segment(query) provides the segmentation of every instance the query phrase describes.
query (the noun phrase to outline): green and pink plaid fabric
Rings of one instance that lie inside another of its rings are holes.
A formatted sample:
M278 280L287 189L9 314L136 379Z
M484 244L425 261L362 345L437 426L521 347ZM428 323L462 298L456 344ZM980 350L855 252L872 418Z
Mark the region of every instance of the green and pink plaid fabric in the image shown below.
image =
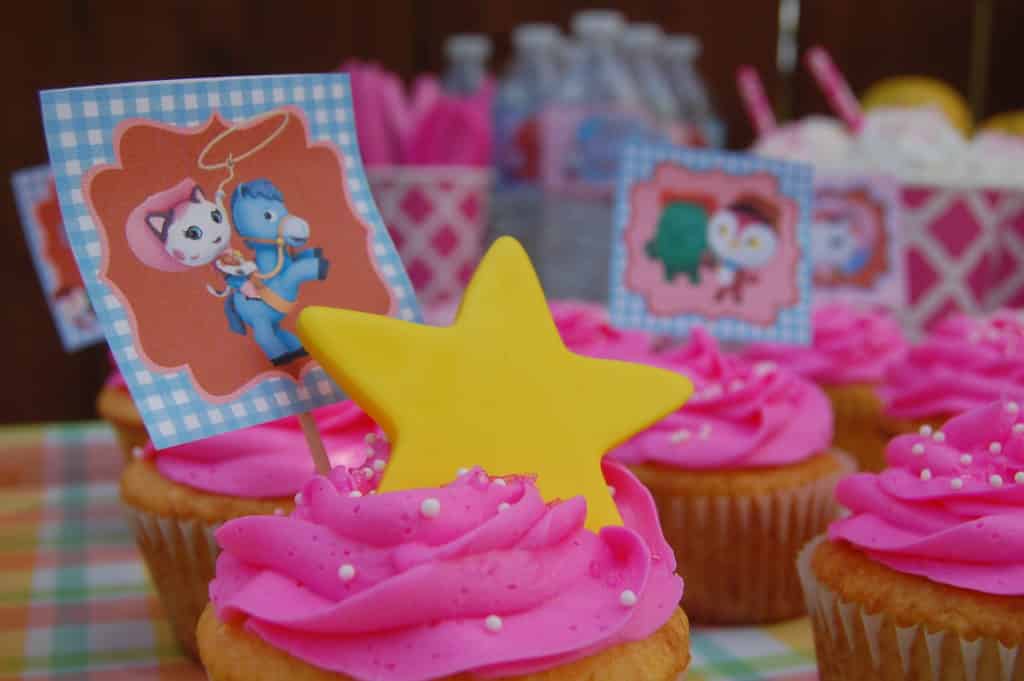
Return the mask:
M203 681L204 671L179 653L134 544L134 538L120 509L116 482L122 458L109 431L96 423L40 427L0 429L0 586L0 678L106 681ZM694 681L755 680L816 681L811 634L806 619L763 628L698 629L692 637L693 662L687 677Z

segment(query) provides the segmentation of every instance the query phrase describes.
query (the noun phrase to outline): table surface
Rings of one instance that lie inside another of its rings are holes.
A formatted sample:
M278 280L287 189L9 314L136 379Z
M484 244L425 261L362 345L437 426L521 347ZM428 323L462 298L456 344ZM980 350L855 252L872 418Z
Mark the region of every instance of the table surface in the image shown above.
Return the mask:
M133 535L122 515L116 482L122 460L111 433L99 423L0 428L0 679L87 679L91 681L204 681L202 670L179 653L135 546ZM693 658L688 677L692 681L757 680L816 681L811 633L805 619L762 628L698 628L691 638Z

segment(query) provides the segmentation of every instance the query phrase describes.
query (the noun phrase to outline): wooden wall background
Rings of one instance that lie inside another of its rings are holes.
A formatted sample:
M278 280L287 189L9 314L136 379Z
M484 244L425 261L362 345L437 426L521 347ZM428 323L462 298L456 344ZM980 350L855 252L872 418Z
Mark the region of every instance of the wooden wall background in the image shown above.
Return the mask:
M232 74L282 73L329 70L348 57L376 60L407 77L442 68L442 39L455 31L481 31L496 42L495 64L503 64L509 52L508 32L523 21L553 21L566 28L573 12L591 6L616 7L632 20L657 20L667 31L690 31L702 37L705 46L702 68L730 129L730 146L743 147L752 139L733 85L734 68L746 62L758 68L772 93L786 86L795 114L827 110L811 80L800 70L787 84L775 75L778 0L630 0L587 2L580 0L375 0L173 0L167 3L132 0L37 0L5 15L4 39L0 41L4 111L0 135L0 170L5 188L0 193L0 227L7 260L0 268L0 313L4 321L0 353L8 367L0 388L0 423L91 418L94 398L107 370L105 348L97 347L68 356L62 352L22 239L7 178L16 169L47 160L36 96L39 89L97 83ZM800 45L826 44L858 91L883 75L918 72L943 78L966 93L970 77L972 25L976 4L973 0L803 0L799 36ZM991 10L993 26L982 109L987 113L1024 106L1019 70L1024 32L1024 3L1014 0L978 0Z

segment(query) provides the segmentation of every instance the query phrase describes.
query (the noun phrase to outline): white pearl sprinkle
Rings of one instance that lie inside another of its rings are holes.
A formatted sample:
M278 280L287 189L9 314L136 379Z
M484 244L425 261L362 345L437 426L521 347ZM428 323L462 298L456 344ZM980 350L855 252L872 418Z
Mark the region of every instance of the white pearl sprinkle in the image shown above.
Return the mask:
M959 459L960 463L964 465L969 465L973 462L973 457L969 454L962 454Z
M920 479L923 481L927 481L931 480L932 476L932 472L927 468L923 468L920 473Z
M302 492L299 492L295 494L294 499L295 504L299 505L303 503L303 497Z
M609 494L613 497L615 497L616 493L616 488L613 486L609 485L608 488Z
M912 446L911 450L914 455L923 455L925 451L924 444L918 443Z
M366 467L360 470L366 479L371 479L375 476L375 472L372 468Z
M421 502L420 511L423 516L429 518L433 518L438 516L441 510L441 502L436 498L428 498Z
M498 478L493 481L493 485L494 484L501 487L506 487L507 485L507 481L502 478Z
M364 438L365 444L371 445L375 443L378 437L373 433L367 433Z
M628 589L621 592L620 597L620 602L623 606L630 607L634 606L637 602L637 595L631 590Z
M964 483L962 479L958 477L950 479L950 488L957 490L962 488Z
M708 440L712 432L712 426L706 423L701 425L701 428L698 437L702 440Z
M462 476L466 475L469 471L469 469L464 467L461 467L457 469L457 475L461 477Z
M676 444L689 439L691 436L690 430L682 429L672 433L669 437L671 443Z
M1015 434L1019 434L1024 433L1024 423L1016 423L1013 427L1013 431Z
M372 446L369 446L365 447L363 452L365 457L371 457L375 454L375 450Z
M501 502L498 506L498 510L499 512L503 512L509 509L510 508L510 504L506 502Z
M932 427L929 425L922 425L919 430L919 434L926 437L931 436L933 431Z
M353 490L349 492L348 496L351 498L359 498L363 496L361 491L357 490Z
M754 373L760 376L763 376L776 370L777 366L774 362L767 361L765 362L760 362L754 365Z
M351 581L355 576L356 571L354 566L350 564L342 564L338 570L338 577L344 582Z
M374 469L378 472L382 472L386 467L386 462L382 459L377 459L372 464Z
M501 630L503 626L503 622L500 616L494 615L490 615L486 617L484 622L486 629L492 632L497 632Z
M132 447L132 454L134 458L138 459L142 459L145 453L143 449L138 446Z
M274 515L278 516L282 516L286 513L285 512L283 508L275 508L274 511Z
M1003 484L1003 480L1001 476L997 474L990 475L989 481L990 485L994 487L1001 487Z
M933 435L933 440L940 443L945 441L945 434L941 431L936 431Z
M1007 412L1012 413L1018 413L1020 410L1020 405L1016 402L1011 401L1006 404L1005 408Z
M1002 451L1002 447L1001 443L997 442L990 443L988 448L990 453L994 454L998 454Z
M1014 476L1014 481L1018 484L1024 484L1024 471L1018 471Z
M733 392L737 392L741 390L745 387L744 381L740 379L735 379L729 383L729 390Z

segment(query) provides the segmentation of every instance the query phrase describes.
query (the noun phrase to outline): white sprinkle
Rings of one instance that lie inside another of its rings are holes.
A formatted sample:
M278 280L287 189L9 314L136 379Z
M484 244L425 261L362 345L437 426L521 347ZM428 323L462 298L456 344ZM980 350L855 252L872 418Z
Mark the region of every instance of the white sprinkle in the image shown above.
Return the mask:
M1014 481L1019 484L1024 484L1024 471L1020 471L1016 473L1014 477Z
M991 442L988 448L990 453L994 454L998 454L1002 451L1002 447L1001 443L997 442Z
M376 472L371 468L365 467L361 469L361 471L364 477L369 480L373 478Z
M962 488L964 483L962 479L958 477L950 479L950 487L953 489L958 490Z
M507 483L505 479L501 478L498 478L493 481L493 485L494 484L498 486L503 487L507 486Z
M1013 429L1014 434L1019 434L1024 433L1024 423L1018 423L1014 424Z
M441 502L436 498L428 498L421 502L420 511L423 516L429 518L433 518L438 516L441 510Z
M724 389L718 384L713 383L706 386L702 392L704 397L708 399L711 399L722 395Z
M386 467L386 462L382 459L376 459L372 464L374 469L378 472L382 472Z
M634 606L637 602L637 595L631 590L628 589L621 592L620 597L620 602L623 606L630 607Z
M469 468L461 467L457 469L457 475L460 477L465 475L469 472Z
M691 436L690 430L682 429L672 433L669 438L671 443L676 444L685 440L688 440Z
M1017 414L1020 410L1020 405L1016 402L1011 401L1006 404L1005 408L1007 412Z
M914 455L924 455L925 450L924 444L918 443L913 445L911 450Z
M973 457L969 454L962 454L959 459L960 463L964 465L969 465L973 462Z
M997 474L990 475L989 481L990 485L994 487L1001 487L1003 484L1003 480L1001 476Z
M936 431L933 435L933 440L940 443L945 441L945 434L941 431Z
M354 566L350 564L344 564L339 567L338 571L338 575L340 579L344 582L351 581L354 577L356 572Z
M616 489L614 486L608 485L608 490L611 496L615 498L616 493Z
M740 379L734 379L729 386L730 391L737 392L741 390L745 387L745 383Z
M274 510L274 514L278 516L282 516L286 514L283 508L275 508Z
M931 436L933 431L932 427L929 425L922 425L919 430L919 434L926 437Z
M775 371L777 367L776 363L769 361L756 363L753 368L756 375L762 376Z
M931 480L932 476L932 472L927 468L923 468L920 473L920 479L923 481L927 481Z
M294 501L296 505L299 505L303 503L303 497L302 492L298 492L294 497Z
M709 439L712 431L712 426L707 423L701 425L700 431L698 435L699 439L705 440Z
M372 457L375 453L375 451L373 447L364 447L364 456L368 457Z
M132 448L132 454L134 458L138 459L142 459L145 454L144 450L140 446L136 446Z
M357 490L353 490L349 492L348 496L351 498L358 498L363 496L361 491Z
M490 615L485 618L485 627L492 632L497 632L501 630L503 626L503 621L498 615Z
M506 502L501 502L498 506L498 510L499 512L503 512L509 509L510 508L510 504Z
M373 433L367 433L364 438L365 444L371 445L375 443L378 437Z

